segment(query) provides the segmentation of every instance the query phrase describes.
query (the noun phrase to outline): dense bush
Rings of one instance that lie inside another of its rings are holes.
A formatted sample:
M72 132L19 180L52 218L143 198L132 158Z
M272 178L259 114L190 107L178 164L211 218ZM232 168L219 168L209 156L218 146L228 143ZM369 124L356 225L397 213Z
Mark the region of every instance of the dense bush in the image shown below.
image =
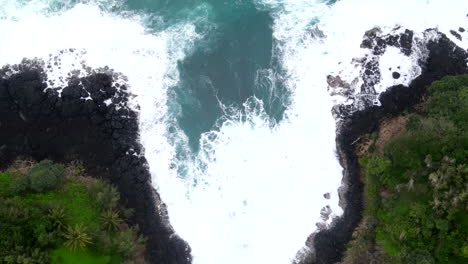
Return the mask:
M144 239L139 235L136 227L129 227L120 216L132 214L130 210L119 205L119 194L116 188L102 181L82 177L83 170L77 171L75 166L66 168L68 179L64 179L64 167L48 161L43 161L21 172L13 168L7 173L0 173L0 263L30 263L34 264L57 263L138 263L144 248Z
M29 189L30 183L29 177L27 175L20 173L11 173L12 180L9 186L10 192L13 195L18 195L24 193Z
M32 167L28 174L32 190L39 192L47 191L48 190L52 190L58 187L63 184L65 171L63 166L58 164L54 164L51 160L44 160Z
M115 250L127 258L131 258L135 257L138 252L144 249L144 245L146 240L138 234L138 228L130 228L130 229L117 233L117 235L113 241L113 246Z
M46 246L56 242L48 236L48 231L52 231L50 223L43 213L41 208L28 206L20 201L9 199L2 199L0 202L0 263L48 263L48 253L42 246Z
M91 195L98 208L103 211L117 209L120 198L119 192L118 192L117 188L102 181L98 180L91 186L90 191Z
M408 119L406 129L386 142L382 152L372 148L373 152L366 155L359 160L364 172L365 192L365 219L377 218L373 227L362 227L350 244L350 249L347 254L346 263L362 263L358 261L348 261L355 256L364 256L367 260L381 250L386 256L372 259L375 263L429 264L434 263L468 263L468 165L468 75L454 77L448 77L433 83L429 90L431 96L420 112L411 114Z

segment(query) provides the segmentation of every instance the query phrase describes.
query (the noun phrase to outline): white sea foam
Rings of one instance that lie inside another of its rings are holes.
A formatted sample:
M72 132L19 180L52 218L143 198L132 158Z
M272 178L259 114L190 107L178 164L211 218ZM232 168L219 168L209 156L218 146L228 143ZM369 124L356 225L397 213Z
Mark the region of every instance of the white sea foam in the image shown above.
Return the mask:
M362 0L341 0L330 8L321 1L299 0L259 0L258 8L273 10L274 22L275 56L279 56L288 75L286 84L292 93L292 103L286 112L284 120L275 125L263 111L262 102L252 98L244 105L246 116L237 111L227 111L226 121L217 129L202 135L200 153L190 153L186 137L169 112L168 88L178 83L177 63L199 37L190 23L175 25L164 32L148 34L139 15L122 17L103 12L94 4L79 4L57 13L50 13L48 6L52 1L36 1L19 7L8 0L0 0L0 64L17 63L24 57L40 57L47 63L49 54L61 56L61 69L53 65L47 76L58 84L63 84L59 77L75 69L82 69L81 62L93 68L108 66L127 76L131 92L137 95L135 102L139 104L141 138L154 180L155 186L168 206L171 222L178 233L191 244L195 264L266 263L289 263L303 246L308 235L316 230L315 223L320 220L320 209L329 204L335 215L340 215L337 190L341 182L341 169L335 157L335 122L330 111L334 103L343 102L348 98L332 98L327 91L326 76L332 72L351 82L359 75L361 69L350 63L353 58L362 56L367 52L359 48L364 32L379 25L383 32L390 32L397 24L420 33L428 27L436 27L462 47L468 48L468 36L464 34L461 42L447 32L467 24L468 0L441 1L396 0L388 1ZM383 91L386 85L396 83L388 73L388 67L401 67L403 77L410 66L414 66L414 58L404 58L397 50L389 49L381 59L382 79L379 91ZM406 83L417 75L417 72L399 80ZM59 55L59 51L74 48L76 52ZM331 193L331 200L326 200L322 195L327 192ZM309 33L315 29L315 38ZM169 126L174 132L168 133Z
M353 59L361 57L370 52L359 48L365 32L377 26L381 28L383 35L392 32L396 26L401 26L415 31L415 40L431 37L422 32L428 28L437 28L464 49L468 49L468 36L464 35L462 41L455 38L449 31L468 26L468 1L418 0L411 1L403 0L382 1L366 0L340 0L331 7L320 1L296 0L283 1L271 0L262 0L259 8L270 8L274 10L274 37L277 43L277 52L282 58L283 65L290 75L288 82L289 87L294 93L293 102L287 113L289 123L279 125L279 131L290 125L295 125L295 129L307 130L297 124L310 122L321 132L313 131L303 134L301 140L304 144L292 149L296 153L308 153L297 158L296 162L304 162L308 165L297 179L299 182L308 177L308 172L315 172L326 159L331 158L331 152L334 147L333 134L335 129L329 109L333 103L350 103L347 97L329 97L325 92L327 88L326 75L331 74L340 75L347 82L358 87L362 80L358 77L362 66L352 63ZM404 56L399 50L389 47L380 59L380 69L382 76L375 88L378 93L395 84L408 84L421 73L416 61L425 55L414 45L413 54L409 57ZM305 223L295 222L297 218L305 217L312 222L317 212L308 213L303 210L295 213L288 225L288 233L272 251L277 252L276 260L270 263L285 263L285 259L294 254L285 248L281 248L283 242L300 246L302 228ZM326 167L322 168L321 178L316 174L312 174L313 180L312 186L320 191L328 188L336 190L341 176L336 160L327 160ZM394 80L388 68L397 69L402 76L399 80ZM320 198L304 204L300 208L307 208L321 203ZM330 201L331 208L335 211L337 199ZM318 138L323 144L320 148L314 147ZM296 199L289 203L299 204Z
M165 137L167 115L167 88L178 82L177 61L184 57L184 52L198 37L192 24L186 23L177 24L163 32L148 34L142 21L146 18L140 15L126 15L125 18L103 11L98 4L103 4L108 8L115 1L83 1L87 4L70 5L59 12L54 10L55 1L35 0L25 3L7 0L1 0L0 5L0 33L2 37L0 44L0 65L20 63L23 58L38 58L45 62L49 87L57 87L66 84L68 73L80 70L82 76L87 74L86 67L99 68L107 66L118 72L123 73L131 91L137 97L133 104L140 107L141 140L146 149L146 154L153 167L167 167L168 161L175 155L173 148Z

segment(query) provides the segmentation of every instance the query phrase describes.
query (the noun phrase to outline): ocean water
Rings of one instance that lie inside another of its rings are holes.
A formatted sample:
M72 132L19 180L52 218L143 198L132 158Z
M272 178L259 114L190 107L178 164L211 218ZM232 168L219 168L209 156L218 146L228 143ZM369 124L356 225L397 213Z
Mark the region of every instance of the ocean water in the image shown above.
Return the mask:
M342 179L342 170L335 155L335 138L336 122L331 113L333 105L352 103L349 98L327 92L327 74L338 74L347 81L359 80L360 68L351 59L367 54L360 46L364 32L378 25L384 33L392 32L398 25L415 31L416 41L431 37L423 33L426 28L436 28L462 47L468 49L468 34L459 40L448 32L463 27L468 30L468 0L347 0L335 1L313 0L81 0L0 0L0 65L19 63L24 58L38 58L44 62L51 88L67 83L66 75L73 71L85 75L87 66L98 70L107 66L122 74L120 81L129 85L134 109L139 112L140 138L151 170L153 183L168 207L170 221L176 232L190 244L195 264L290 263L300 251L306 251L305 242L309 234L317 230L316 223L321 221L320 210L327 205L332 209L332 218L342 214L337 193ZM415 46L413 56L407 57L395 49L389 49L380 59L382 69L400 66L403 78L395 81L385 70L375 90L380 93L392 84L407 84L419 74L418 59L424 58L424 51ZM331 199L325 199L323 193L330 193Z

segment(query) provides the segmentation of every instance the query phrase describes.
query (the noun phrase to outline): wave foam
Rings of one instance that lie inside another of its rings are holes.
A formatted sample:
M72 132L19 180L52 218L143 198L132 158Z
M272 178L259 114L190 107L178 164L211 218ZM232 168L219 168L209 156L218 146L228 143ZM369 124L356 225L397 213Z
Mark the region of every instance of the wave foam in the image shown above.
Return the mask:
M275 56L279 57L288 76L286 84L294 96L282 122L272 122L263 110L263 102L251 97L241 109L226 109L226 116L221 117L218 128L202 135L200 153L190 153L186 137L177 125L168 92L178 81L177 61L182 59L199 36L190 22L175 25L162 32L149 34L140 15L117 16L103 11L93 2L74 5L59 12L50 12L50 1L35 1L19 6L8 0L0 5L0 35L5 36L0 43L0 64L17 63L24 57L38 57L51 66L47 78L58 84L67 80L59 78L72 71L83 70L83 64L93 68L108 67L125 74L130 91L136 95L134 103L139 105L141 138L156 187L167 204L172 224L176 230L193 247L194 263L206 264L231 263L287 263L292 261L297 251L302 248L308 235L317 230L315 223L321 221L320 210L328 205L337 217L342 211L339 206L338 189L341 183L341 169L335 156L335 121L331 113L332 106L349 98L333 98L327 91L326 76L331 73L338 73L351 82L359 75L362 69L352 64L352 59L366 54L359 46L366 31L378 25L385 34L391 32L397 24L421 34L426 28L437 27L459 45L468 49L468 35L459 40L450 31L466 24L467 0L454 0L449 4L443 0L406 1L342 0L330 7L321 1L299 0L264 0L258 3L258 8L271 10L274 20ZM382 70L397 65L407 70L414 65L414 58L403 57L395 50L389 49L380 59ZM385 73L380 81L379 93L395 81ZM403 81L408 82L417 75L417 71ZM331 200L326 200L322 195L331 192ZM55 55L61 60L55 66ZM76 51L60 53L71 48Z

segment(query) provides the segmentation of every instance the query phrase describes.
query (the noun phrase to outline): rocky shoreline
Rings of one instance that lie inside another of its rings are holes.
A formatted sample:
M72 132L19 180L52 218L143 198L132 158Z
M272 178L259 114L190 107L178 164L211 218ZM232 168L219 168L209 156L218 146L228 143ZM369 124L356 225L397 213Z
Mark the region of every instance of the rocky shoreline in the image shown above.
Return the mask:
M88 175L107 179L118 187L128 207L135 209L134 223L140 226L143 234L148 238L147 258L150 263L186 264L191 263L190 246L177 235L170 225L165 206L152 185L147 163L138 140L138 114L128 107L129 96L125 86L115 82L115 73L108 70L91 72L87 77L71 77L66 87L48 89L44 65L36 61L25 61L18 65L7 65L0 70L0 169L6 168L16 158L49 159L63 163L79 160L85 163ZM335 263L340 261L354 230L361 220L363 187L360 178L360 171L355 144L361 136L377 129L382 119L399 114L406 109L420 102L428 85L444 76L467 73L467 52L458 47L445 36L439 33L439 38L427 42L428 59L420 62L422 73L408 87L401 85L391 87L379 97L382 106L368 105L363 110L333 109L342 116L337 131L336 143L340 162L344 169L343 186L340 199L344 206L343 216L334 220L330 228L321 230L310 237L308 242L314 249L315 262L308 258L303 263ZM379 38L370 31L362 47L372 49L376 55L381 54L386 45L401 48L405 56L410 54L413 32L406 30L400 37ZM366 64L368 77L364 83L364 92L371 93L376 66L374 59ZM373 104L367 98L364 104Z
M86 168L86 173L94 177L104 178L117 186L126 205L135 210L133 223L139 225L142 232L148 239L147 246L147 262L152 263L169 263L186 264L191 263L190 249L186 242L176 235L169 223L165 208L158 194L151 185L151 179L146 160L142 154L142 148L138 141L138 115L127 106L129 95L126 91L126 87L113 82L114 73L96 71L83 78L71 77L66 87L47 89L46 77L42 63L35 61L24 61L18 65L7 65L0 70L0 169L6 169L16 158L22 158L38 160L47 159L64 163L76 160L82 161Z
M428 40L426 47L428 52L427 60L419 62L423 72L407 86L399 85L388 88L379 98L381 105L369 105L362 110L352 111L348 108L341 109L341 119L338 123L336 142L339 159L344 170L343 175L343 187L340 191L340 200L343 204L344 210L342 217L335 219L330 228L322 230L312 235L315 260L306 263L330 264L340 262L355 229L362 218L363 202L363 185L360 179L360 167L356 152L357 142L361 136L377 130L382 120L389 117L397 116L407 109L410 109L421 101L428 87L433 81L438 80L447 75L455 75L468 73L468 52L458 47L443 34L438 33L438 39ZM371 41L365 39L362 46L380 52L386 45L394 45L395 39L390 37L385 40L377 38L375 44L380 47L372 46ZM408 53L407 45L401 45L403 54ZM411 31L405 31L405 35L412 35ZM406 36L403 43L408 43ZM373 76L372 70L368 72Z

